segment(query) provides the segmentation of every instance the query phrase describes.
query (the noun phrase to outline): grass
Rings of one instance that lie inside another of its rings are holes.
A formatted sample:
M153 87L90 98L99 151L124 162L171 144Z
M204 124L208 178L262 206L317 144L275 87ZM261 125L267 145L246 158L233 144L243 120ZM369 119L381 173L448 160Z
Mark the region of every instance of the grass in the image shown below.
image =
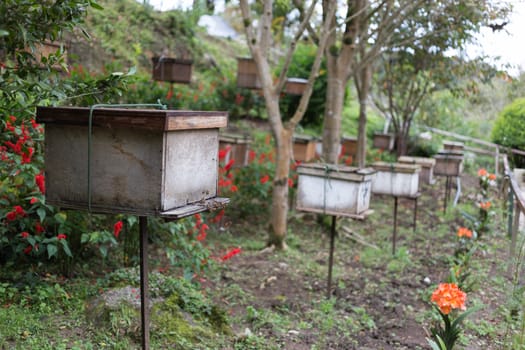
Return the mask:
M460 213L468 208L468 199L474 189L466 187L459 206L442 212L442 184L438 184L421 197L417 231L413 232L411 213L413 203L400 201L399 206L398 242L396 254L391 254L392 220L392 198L376 197L371 204L376 212L364 221L340 220L334 255L333 293L331 298L325 299L329 243L327 233L330 229L314 216L292 212L287 240L289 248L286 252L264 253L266 221L249 218L243 221L230 217L232 224L223 230L216 226L210 231L207 240L212 252L222 252L232 247L242 246L242 253L226 262L212 264L200 288L180 282L175 269L163 274L153 273L150 277L150 290L166 298L177 295L168 314L152 328L152 348L167 348L193 349L197 343L200 349L284 349L296 346L311 349L358 349L362 347L377 348L389 343L396 348L425 348L425 332L437 319L428 300L436 284L449 278L450 256L455 248L455 234L457 227L468 222ZM136 311L123 305L112 314L108 325L95 327L85 319L85 303L106 289L138 282L138 270L121 268L102 274L82 274L67 280L59 276L28 274L16 270L2 271L0 284L0 349L137 349L140 338L136 325ZM476 283L468 297L469 306L483 304L484 308L468 319L461 343L487 349L495 349L495 344L513 344L506 347L520 350L523 315L522 291L513 279L512 268L517 262L508 260L508 239L503 228L487 234L471 261L470 270ZM176 314L204 314L214 305L219 306L225 313L232 329L230 334L216 334L210 339L205 337L206 331L171 339L179 328L170 329ZM341 226L348 227L379 249L361 245L343 233ZM498 214L493 228L505 227L506 220ZM15 281L22 281L31 288L20 287ZM160 265L163 257L152 256ZM182 312L181 305L188 305ZM423 282L427 277L431 284Z

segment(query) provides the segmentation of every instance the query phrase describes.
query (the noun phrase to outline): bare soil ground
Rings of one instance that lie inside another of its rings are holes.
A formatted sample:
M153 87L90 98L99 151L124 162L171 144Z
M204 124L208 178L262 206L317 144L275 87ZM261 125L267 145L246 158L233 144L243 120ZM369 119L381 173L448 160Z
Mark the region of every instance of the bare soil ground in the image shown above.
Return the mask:
M364 221L339 219L334 256L334 273L329 302L326 297L329 243L329 218L322 218L309 214L293 212L290 220L289 249L284 252L271 252L253 242L264 242L268 223L255 217L245 221L232 220L228 229L234 242L249 244L240 255L235 257L209 278L205 285L210 294L229 312L238 341L247 333L263 339L266 347L254 343L234 348L262 349L428 349L429 330L432 322L438 321L429 302L430 294L439 282L445 282L450 273L450 261L457 243L457 228L468 224L460 211L472 208L478 184L476 178L464 174L462 178L462 192L457 208L449 202L446 214L444 210L444 178L439 178L436 184L424 187L418 205L417 229L413 232L412 223L414 201L399 198L397 253L392 256L393 208L394 198L386 196L372 196L371 207L376 212ZM481 238L479 247L471 261L473 288L468 293L468 306L481 303L485 307L471 316L466 323L466 331L459 344L466 349L500 349L504 343L505 327L503 312L508 299L510 274L508 267L508 243L502 218L500 223L494 224L492 231ZM361 235L367 243L356 242L348 231ZM220 235L215 238L220 245Z

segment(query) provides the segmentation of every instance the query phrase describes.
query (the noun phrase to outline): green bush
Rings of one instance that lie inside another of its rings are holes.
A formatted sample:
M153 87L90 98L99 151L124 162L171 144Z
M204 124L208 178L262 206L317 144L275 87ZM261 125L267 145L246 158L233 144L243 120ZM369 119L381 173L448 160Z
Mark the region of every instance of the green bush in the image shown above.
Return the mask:
M492 132L492 140L494 142L507 147L525 150L525 98L517 99L509 105L505 107L496 120ZM525 158L522 156L513 155L510 160L517 167L525 167Z

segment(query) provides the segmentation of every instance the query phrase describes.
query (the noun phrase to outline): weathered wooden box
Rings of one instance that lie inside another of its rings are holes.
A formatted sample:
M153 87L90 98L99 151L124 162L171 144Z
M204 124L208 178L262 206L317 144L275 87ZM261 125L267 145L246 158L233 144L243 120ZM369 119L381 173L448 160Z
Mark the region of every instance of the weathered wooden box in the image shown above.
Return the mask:
M398 158L398 163L415 164L420 165L421 169L419 175L419 179L420 183L433 184L435 183L434 174L434 168L436 161L434 158L402 156Z
M223 112L208 112L140 109L100 108L93 111L91 137L88 132L89 108L71 107L67 108L37 107L37 121L45 124L45 170L47 203L68 208L87 209L90 196L92 210L98 212L117 212L141 215L157 215L179 207L213 198L217 196L219 128L227 125L227 114ZM88 182L88 166L90 170Z
M376 162L371 165L377 172L372 184L372 192L376 194L381 194L390 195L398 197L414 197L418 194L419 180L419 174L421 167L416 164L394 163L380 162Z
M295 161L306 162L313 160L316 156L316 142L315 138L310 136L304 135L294 135L293 140L293 153Z
M464 143L445 140L444 142L443 140L443 147L444 151L446 151L456 153L463 153L464 151Z
M193 61L189 60L179 59L167 57L153 57L152 60L153 67L152 72L153 79L157 81L166 81L174 83L181 83L188 84L191 82L192 66Z
M376 148L389 151L393 150L394 146L394 135L390 133L379 133L375 132L373 138L373 147Z
M305 92L304 91L306 88L308 81L307 79L297 78L287 78L284 90L285 90L285 93L292 95L301 95Z
M219 149L223 150L230 147L230 151L226 155L224 161L225 164L229 163L233 158L234 162L232 167L236 168L239 167L243 167L247 165L249 161L249 151L252 140L248 135L229 133L221 133L219 136Z
M463 153L451 152L442 151L432 157L437 161L434 168L434 174L437 176L460 176L463 169Z
M352 156L352 157L356 156L357 152L357 142L358 142L356 137L342 137L341 141L342 147L342 154L348 156Z
M248 58L238 57L237 60L238 64L237 71L237 87L241 88L256 89L261 89L262 85L259 78L256 64L254 58Z
M369 207L371 192L371 183L376 171L370 168L362 168L318 164L302 164L297 168L298 180L296 210L333 215L356 217L363 216Z

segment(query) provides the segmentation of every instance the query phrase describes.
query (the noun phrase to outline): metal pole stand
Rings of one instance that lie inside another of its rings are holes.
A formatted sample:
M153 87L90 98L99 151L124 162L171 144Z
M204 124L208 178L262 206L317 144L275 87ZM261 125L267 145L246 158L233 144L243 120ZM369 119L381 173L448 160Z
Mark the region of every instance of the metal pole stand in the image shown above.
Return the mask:
M144 215L139 217L140 237L140 279L141 301L141 327L142 335L141 344L143 350L149 350L149 338L150 334L149 329L149 302L148 279L148 257L147 250L148 242L147 219Z
M337 216L332 216L331 232L330 241L329 265L328 268L328 277L327 286L326 297L328 300L331 296L332 282L332 272L333 262L334 246L336 230L336 222Z
M394 196L394 224L392 242L392 255L395 255L396 250L397 230L397 225L398 203L398 196ZM406 198L414 200L414 207L413 222L412 224L414 233L416 230L417 221L418 203L418 199L420 195L419 191L414 197L404 197Z
M392 255L395 255L396 250L396 246L397 226L397 220L398 202L398 198L396 195L394 198L394 225L392 241Z
M444 208L444 212L448 211L447 210L447 205L450 194L451 188L450 189L451 185L450 177L446 175L445 191Z

